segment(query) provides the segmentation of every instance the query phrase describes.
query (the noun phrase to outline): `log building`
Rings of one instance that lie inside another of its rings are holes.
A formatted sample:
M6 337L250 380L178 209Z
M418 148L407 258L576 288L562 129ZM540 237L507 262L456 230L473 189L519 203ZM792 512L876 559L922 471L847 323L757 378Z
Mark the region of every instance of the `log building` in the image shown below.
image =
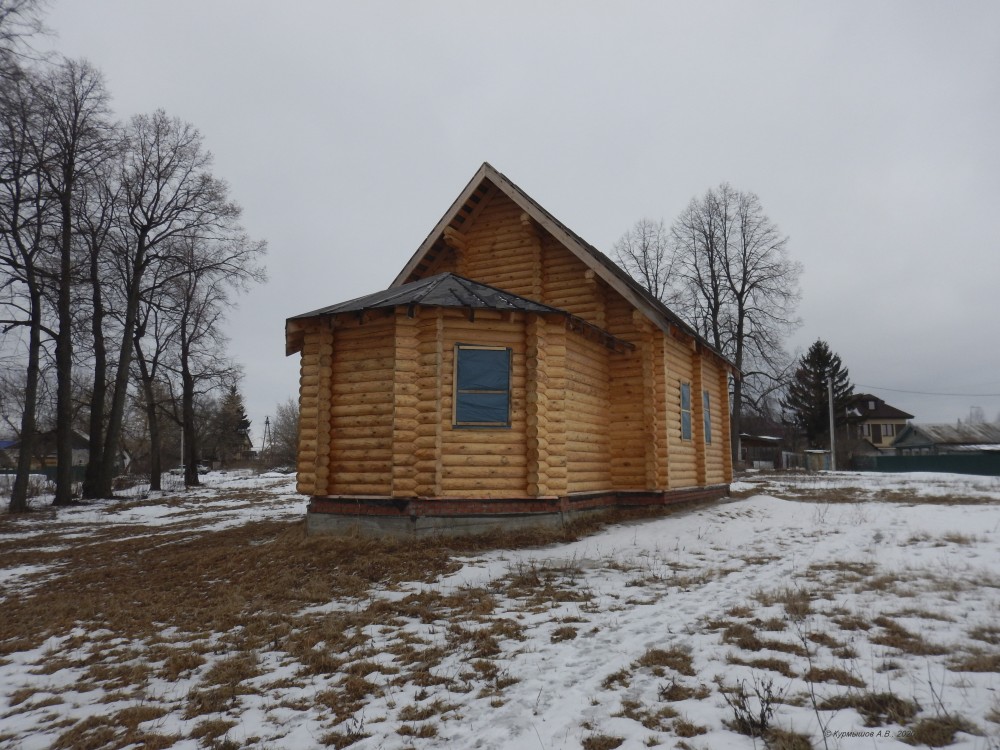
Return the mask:
M298 491L310 496L309 531L353 531L400 535L481 532L491 527L559 523L576 513L617 506L659 504L727 495L731 478L728 383L735 367L604 255L578 237L492 166L483 165L387 290L291 318L286 323L286 354L301 354Z

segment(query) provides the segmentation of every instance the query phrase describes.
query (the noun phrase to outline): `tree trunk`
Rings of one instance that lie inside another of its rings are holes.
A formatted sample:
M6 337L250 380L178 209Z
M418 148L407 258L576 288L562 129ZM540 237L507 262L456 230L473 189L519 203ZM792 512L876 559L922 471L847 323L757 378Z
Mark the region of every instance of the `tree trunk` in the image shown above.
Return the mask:
M58 506L69 505L72 501L72 420L73 416L72 393L72 359L73 355L72 334L71 275L72 219L71 211L72 189L72 164L64 169L64 189L60 196L62 228L60 242L60 264L57 305L58 327L55 351L57 386L56 429L56 451L57 457L55 498L52 504Z
M733 397L731 420L731 443L732 461L735 469L741 459L741 443L740 439L741 427L742 405L742 383L741 378L734 378Z
M182 344L181 368L182 382L182 428L184 435L184 458L185 484L189 486L200 486L200 481L197 469L197 462L198 450L194 414L194 395L195 381L189 369L187 346Z
M140 369L140 380L143 391L150 443L150 491L161 491L161 476L162 472L161 457L161 435L158 418L154 380L141 349L140 340L136 337L134 341L136 361Z
M128 295L121 336L122 336L111 406L96 490L99 497L111 497L115 473L117 452L121 436L133 346L132 345L138 313L142 276L145 269L145 237L139 237L135 260L132 266L132 277L128 286Z
M93 313L91 324L91 331L93 338L94 367L90 409L89 432L89 457L83 487L83 497L92 499L102 497L99 491L100 475L103 459L103 449L105 402L107 394L107 360L105 340L103 332L104 310L98 261L98 250L91 249L90 269L92 289Z
M36 425L35 420L37 395L39 378L39 366L41 343L41 296L29 273L30 317L28 355L24 402L21 424L17 470L8 509L12 513L28 511L28 490L32 459L36 442Z

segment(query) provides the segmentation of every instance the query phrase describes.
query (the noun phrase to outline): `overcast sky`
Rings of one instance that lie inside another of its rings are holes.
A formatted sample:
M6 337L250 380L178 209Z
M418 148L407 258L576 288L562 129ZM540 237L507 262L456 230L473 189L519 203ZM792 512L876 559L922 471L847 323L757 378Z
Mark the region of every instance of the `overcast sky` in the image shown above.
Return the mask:
M199 127L255 238L267 239L269 282L242 298L229 326L233 354L245 366L244 394L256 437L277 403L297 393L297 357L284 358L284 318L386 287L484 160L494 165L577 233L605 252L641 216L672 221L692 197L723 181L758 194L803 267L802 326L789 345L801 352L820 337L841 355L859 391L872 391L924 422L952 422L979 405L991 420L1000 412L1000 5L996 2L510 2L259 2L255 0L51 0L47 21L59 53L88 59L104 72L120 118L161 108ZM978 395L948 397L889 390Z

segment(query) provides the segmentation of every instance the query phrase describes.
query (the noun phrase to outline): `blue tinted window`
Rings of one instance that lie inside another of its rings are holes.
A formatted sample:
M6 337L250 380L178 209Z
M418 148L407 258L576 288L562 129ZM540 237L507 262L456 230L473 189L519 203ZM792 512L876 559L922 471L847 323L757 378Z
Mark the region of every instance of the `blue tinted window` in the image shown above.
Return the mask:
M483 348L458 345L456 352L455 424L469 426L510 426L510 372L511 350L504 348Z
M703 409L704 427L705 443L712 443L711 426L711 418L710 395L708 391L703 391Z
M680 387L681 439L688 440L692 440L691 407L691 386L687 383L681 383Z

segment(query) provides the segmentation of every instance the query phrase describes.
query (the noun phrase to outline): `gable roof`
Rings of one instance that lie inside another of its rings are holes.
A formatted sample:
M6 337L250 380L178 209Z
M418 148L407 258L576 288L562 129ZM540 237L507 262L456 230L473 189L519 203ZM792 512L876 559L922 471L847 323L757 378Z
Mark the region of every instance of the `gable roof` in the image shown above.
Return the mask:
M445 236L449 230L458 231L472 221L493 190L498 190L513 202L560 242L600 278L638 309L663 331L669 333L672 326L682 331L725 362L736 372L735 365L714 348L689 325L681 319L608 257L563 224L505 176L485 161L464 189L396 277L391 286L399 287L418 278L420 272L429 267L430 261L443 249Z
M852 395L848 401L847 408L857 410L859 420L883 419L913 419L914 416L888 404L874 395L863 393ZM874 408L869 408L870 402L874 402Z

